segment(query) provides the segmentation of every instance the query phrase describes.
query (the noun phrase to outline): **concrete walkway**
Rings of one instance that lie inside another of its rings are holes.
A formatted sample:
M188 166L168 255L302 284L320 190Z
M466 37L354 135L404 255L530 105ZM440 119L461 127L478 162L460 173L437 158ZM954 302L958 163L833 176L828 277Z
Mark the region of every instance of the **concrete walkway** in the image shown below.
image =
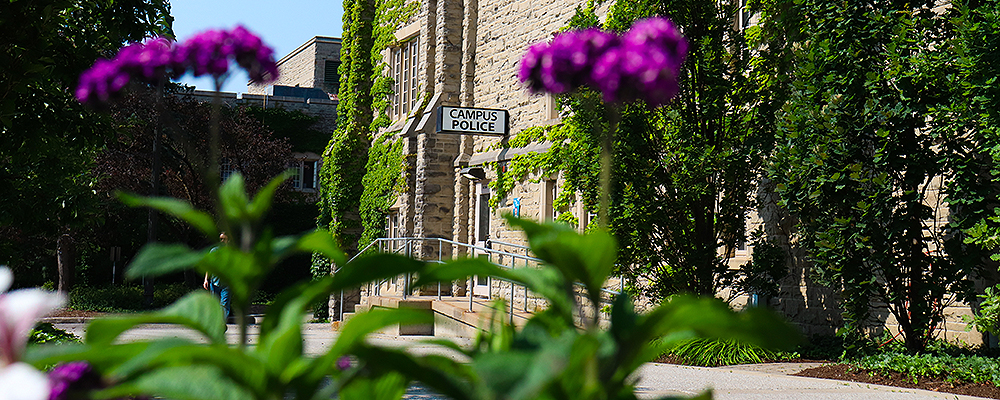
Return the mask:
M713 389L714 399L809 400L924 400L939 399L968 400L981 398L928 391L787 375L816 365L806 364L782 363L708 368L650 363L643 366L639 372L638 393L640 398L649 399L667 396L692 396L709 389ZM335 343L337 335L328 324L316 323L303 324L304 348L308 355L321 355ZM390 347L405 348L416 354L438 353L456 357L461 357L439 347L420 343L425 337L396 337L384 335L373 335L368 339L371 343ZM198 338L198 336L183 328L169 325L149 325L126 332L122 338L127 341L172 337ZM56 323L56 327L69 331L82 337L85 331L85 323ZM417 389L406 396L408 400L435 399L439 397ZM237 339L236 326L231 324L226 336L230 343L235 343ZM257 326L250 326L248 335L251 344L257 340ZM472 340L460 338L449 338L461 345L470 345Z

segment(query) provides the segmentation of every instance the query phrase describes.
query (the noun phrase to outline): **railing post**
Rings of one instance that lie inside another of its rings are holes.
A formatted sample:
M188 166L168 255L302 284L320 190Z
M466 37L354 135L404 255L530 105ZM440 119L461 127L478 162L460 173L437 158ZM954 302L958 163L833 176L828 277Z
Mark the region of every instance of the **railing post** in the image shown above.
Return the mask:
M343 311L344 293L342 289L340 293L339 308L339 313L338 322L339 320L342 324L343 322Z
M469 299L469 311L472 312L473 310L473 292L475 275L471 276L470 275L469 283L467 287L467 292Z
M509 319L512 326L514 322L514 305L515 289L515 285L513 281L510 282L511 286L510 311L510 315Z
M528 310L528 288L526 285L524 288L524 310L527 314ZM524 267L528 269L528 260L529 259L525 258L524 263ZM527 249L526 252L527 254Z
M442 248L444 244L439 237L438 241L438 245L439 249L438 254L438 261L442 263ZM439 281L437 286L437 297L438 301L442 301L441 286L441 282Z

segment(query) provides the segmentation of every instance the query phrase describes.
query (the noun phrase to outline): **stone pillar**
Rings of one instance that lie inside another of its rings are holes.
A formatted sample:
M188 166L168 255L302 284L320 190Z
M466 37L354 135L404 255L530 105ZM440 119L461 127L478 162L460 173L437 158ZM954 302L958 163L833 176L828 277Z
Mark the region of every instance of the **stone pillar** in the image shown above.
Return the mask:
M452 239L455 201L456 173L453 164L459 153L460 136L436 133L435 108L442 105L458 105L460 86L463 4L462 0L436 0L427 2L427 17L431 16L430 5L436 6L433 15L437 18L432 21L428 18L427 22L435 24L432 31L429 23L422 31L432 32L433 36L427 35L428 41L433 37L434 47L428 50L433 52L433 98L429 103L416 133L416 146L413 233L415 237ZM452 247L427 242L415 250L415 256L427 260L451 257ZM428 290L421 290L424 295Z
M475 73L475 59L477 39L478 13L478 0L464 0L464 8L462 54L461 73L460 102L463 107L475 107L475 89L474 85ZM467 166L473 152L474 137L463 135L460 140L459 155L455 161L456 173L455 184L455 214L453 235L455 242L470 243L469 228L469 216L471 208L470 202L472 182L456 174L460 169ZM456 256L466 255L466 247L456 247Z

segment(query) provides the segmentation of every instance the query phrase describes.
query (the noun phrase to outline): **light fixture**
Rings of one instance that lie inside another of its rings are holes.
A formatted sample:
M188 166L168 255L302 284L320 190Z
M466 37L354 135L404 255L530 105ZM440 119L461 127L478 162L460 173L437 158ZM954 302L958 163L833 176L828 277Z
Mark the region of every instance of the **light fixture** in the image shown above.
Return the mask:
M486 174L483 168L479 167L465 167L460 170L460 175L468 179L473 181L477 181L485 179Z

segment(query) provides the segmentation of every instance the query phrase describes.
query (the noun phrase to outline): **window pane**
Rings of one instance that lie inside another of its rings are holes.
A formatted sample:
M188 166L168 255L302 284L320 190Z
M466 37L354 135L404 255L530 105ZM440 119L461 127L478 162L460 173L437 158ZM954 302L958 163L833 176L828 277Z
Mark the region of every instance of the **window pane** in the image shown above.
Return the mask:
M315 170L316 161L306 161L303 163L302 180L302 189L315 189Z

